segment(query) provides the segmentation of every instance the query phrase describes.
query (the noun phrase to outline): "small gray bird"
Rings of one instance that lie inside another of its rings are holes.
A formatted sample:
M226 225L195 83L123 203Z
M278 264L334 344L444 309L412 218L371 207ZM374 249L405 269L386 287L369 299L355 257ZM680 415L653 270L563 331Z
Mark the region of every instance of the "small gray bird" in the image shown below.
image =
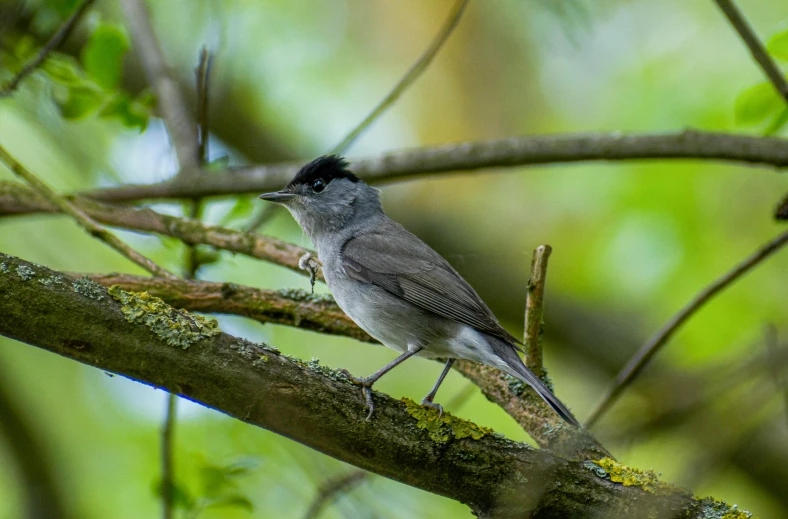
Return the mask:
M466 359L494 367L528 384L569 424L580 426L572 414L524 364L518 354L520 341L505 330L474 290L445 259L416 236L386 216L382 209L378 190L368 185L351 172L345 159L333 155L321 157L304 166L282 191L259 195L260 199L280 203L288 209L315 245L327 284L339 306L363 329L383 344L402 354L368 378L348 377L362 387L370 417L374 409L371 387L379 378L411 356L448 359L439 380L420 404L442 410L433 400L442 382L456 359Z

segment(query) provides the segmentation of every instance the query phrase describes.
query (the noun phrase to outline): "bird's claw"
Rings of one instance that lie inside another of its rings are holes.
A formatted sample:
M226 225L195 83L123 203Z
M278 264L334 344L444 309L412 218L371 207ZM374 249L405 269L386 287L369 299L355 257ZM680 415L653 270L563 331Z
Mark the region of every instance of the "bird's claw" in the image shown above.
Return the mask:
M307 252L299 259L298 264L300 269L308 271L310 275L311 292L314 293L314 288L316 281L316 277L318 272L319 264L317 260L311 252Z
M438 411L438 419L441 418L444 411L442 405L435 403L431 400L426 397L421 400L420 405L433 409Z
M366 417L366 421L370 420L375 408L372 396L372 392L371 388L374 382L368 378L361 378L353 376L345 368L338 371L345 376L351 383L361 386L363 396L365 401L365 405L364 409L368 409L369 411Z

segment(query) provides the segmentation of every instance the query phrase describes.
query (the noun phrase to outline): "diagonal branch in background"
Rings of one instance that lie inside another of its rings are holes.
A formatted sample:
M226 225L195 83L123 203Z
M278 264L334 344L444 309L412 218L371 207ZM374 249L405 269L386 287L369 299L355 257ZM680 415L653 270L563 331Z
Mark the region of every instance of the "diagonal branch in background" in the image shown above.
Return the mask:
M431 63L457 26L470 0L456 0L454 5L446 20L433 40L420 57L387 95L374 109L333 148L331 154L344 154L359 136L371 126L373 122L395 103L404 92L415 82Z
M176 153L180 171L179 175L189 177L199 170L198 137L196 126L177 83L170 75L162 50L151 26L150 15L143 0L120 0L121 5L133 38L134 47L140 59L148 81L157 98L157 105L166 126Z
M374 339L361 329L326 295L313 295L300 291L271 291L241 286L230 283L160 279L117 274L89 276L103 286L118 286L126 290L138 292L145 291L178 308L194 311L240 315L262 322L294 326L317 332L346 336L365 342L375 343ZM588 434L573 427L564 427L562 422L529 387L497 370L459 359L453 367L477 385L489 400L499 405L517 421L540 445L551 448L563 454L585 459L597 459L610 454Z
M56 32L37 54L36 56L23 66L21 70L4 86L0 90L0 98L11 95L18 87L22 81L46 61L47 57L61 45L68 37L76 25L93 2L95 0L84 0L72 14L59 28Z
M246 422L287 437L340 460L391 479L467 504L477 516L497 519L522 517L524 513L537 512L546 517L583 517L700 519L727 505L709 499L699 500L686 490L648 478L644 485L658 485L659 493L611 481L616 470L633 471L609 461L601 465L563 458L546 449L535 450L498 436L471 423L453 417L435 433L430 417L417 417L419 405L397 401L383 394L376 394L377 412L372 422L366 422L358 389L332 370L314 364L297 362L277 353L275 349L251 343L215 330L209 334L193 334L187 325L175 325L191 345L186 350L167 344L161 330L146 319L129 321L130 315L121 311L125 305L135 307L133 294L124 304L117 301L102 287L82 281L82 290L74 290L74 280L49 269L0 253L0 292L9 296L0 300L0 334L74 360L168 390Z
M654 356L670 339L682 325L716 295L732 284L776 252L788 243L788 232L784 232L760 248L747 258L704 289L691 301L684 307L660 330L645 344L639 349L617 376L612 386L603 398L602 401L586 422L586 427L591 428L606 411L611 407L624 391L642 371Z
M758 64L774 87L778 94L788 103L788 82L785 77L739 9L732 0L715 0L715 2L748 47L753 58Z
M59 195L46 184L25 168L10 155L4 148L0 145L0 160L16 175L26 182L38 193L52 205L71 217L92 236L102 241L139 266L155 275L170 278L175 278L175 276L146 257L137 252L119 239L113 234L102 227L80 209L63 197Z
M283 266L303 275L304 271L299 268L298 261L308 251L302 248L271 237L266 237L215 226L210 226L195 220L160 214L148 208L138 209L133 207L109 205L77 197L71 203L94 219L105 224L131 230L150 232L177 238L187 244L203 244L236 253L242 254ZM0 204L14 211L18 209L48 212L57 212L56 207L41 196L32 191L14 183L0 181ZM318 279L323 279L320 272Z
M788 140L774 137L761 137L713 132L685 131L679 133L654 135L644 134L564 134L514 137L502 139L451 144L395 151L367 158L351 159L351 166L356 174L373 184L490 168L507 168L519 166L587 161L616 161L638 159L683 159L727 161L776 167L788 167ZM299 161L275 165L232 168L228 174L218 175L213 172L202 173L189 180L179 179L148 185L129 185L94 190L85 194L94 199L111 202L123 202L146 199L187 198L197 196L217 196L266 192L280 188L289 182L304 162Z
M524 326L524 340L527 366L539 379L544 379L546 375L543 363L543 355L541 342L544 326L544 296L548 262L553 249L548 245L541 245L535 249L531 265L531 272L527 287Z

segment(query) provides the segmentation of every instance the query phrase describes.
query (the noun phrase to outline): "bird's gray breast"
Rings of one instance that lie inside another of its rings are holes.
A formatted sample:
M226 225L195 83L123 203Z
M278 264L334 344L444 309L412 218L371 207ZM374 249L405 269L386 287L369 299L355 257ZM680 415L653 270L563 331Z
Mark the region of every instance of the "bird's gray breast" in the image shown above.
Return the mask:
M339 255L324 254L323 269L327 284L340 308L357 324L373 337L392 349L403 352L410 346L420 346L425 348L425 356L447 356L437 351L445 349L443 345L456 333L457 324L425 311L377 286L350 278L343 269Z

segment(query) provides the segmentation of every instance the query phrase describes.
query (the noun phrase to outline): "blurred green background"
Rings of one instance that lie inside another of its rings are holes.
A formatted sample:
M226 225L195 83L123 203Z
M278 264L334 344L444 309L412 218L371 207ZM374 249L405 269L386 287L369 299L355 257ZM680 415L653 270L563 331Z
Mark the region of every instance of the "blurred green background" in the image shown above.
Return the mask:
M784 176L767 169L698 161L640 161L505 169L453 175L381 186L387 212L446 256L472 284L511 331L520 333L531 252L541 243L553 245L546 302L546 362L559 396L582 419L588 416L625 360L694 294L783 229L770 215L788 186ZM735 117L736 99L764 77L712 1L629 1L563 2L508 0L472 2L459 26L426 74L347 152L350 157L415 146L539 133L596 131L663 132L693 128L759 134L771 123L764 118ZM216 52L210 103L212 160L227 155L235 165L310 158L329 151L389 90L432 39L453 4L446 0L350 0L330 2L268 0L174 0L150 3L155 28L174 74L193 100L193 70L202 44ZM690 486L699 496L713 495L767 518L788 517L788 415L781 391L765 364L741 377L741 367L766 355L763 326L775 324L784 344L788 334L788 252L782 252L732 287L694 317L597 427L598 438L625 464L660 471L666 480ZM0 382L39 442L65 501L77 518L136 518L158 516L159 434L167 394L10 340L0 338ZM121 119L90 114L66 121L53 100L63 87L37 72L10 98L0 99L0 142L20 161L63 193L129 182L157 182L175 172L175 158L160 120L152 118L144 132L123 125ZM285 439L182 400L179 409L175 455L178 484L195 499L210 494L212 473L237 462L246 467L230 484L253 505L209 508L198 517L302 517L320 484L353 468ZM142 272L60 215L0 218L0 250L59 270L81 272ZM366 376L392 358L390 351L349 340L220 316L223 330L256 341L268 341L290 354ZM322 517L470 517L465 506L375 476L328 508ZM44 42L76 4L75 0L6 1L0 1L0 84L11 76L13 48L21 41ZM249 258L222 253L220 261L202 268L199 277L267 288L308 287L303 277ZM430 388L442 366L419 358L383 377L378 390L419 400ZM24 489L9 444L0 438L0 519L24 516ZM521 441L528 438L506 414L475 391L449 410ZM738 3L764 40L787 29L788 4L774 0L743 0ZM120 231L120 236L170 270L181 271L185 249L175 241ZM95 26L124 23L116 2L99 1L61 51L78 57ZM245 200L212 200L205 219L240 229L260 206ZM144 78L132 49L125 59L120 89L143 100ZM306 246L311 245L286 213L279 213L261 231ZM445 404L466 392L467 382L453 372L437 398ZM157 203L156 210L182 215L183 205ZM670 412L696 400L701 403L686 414ZM0 180L12 180L11 173L0 166Z

